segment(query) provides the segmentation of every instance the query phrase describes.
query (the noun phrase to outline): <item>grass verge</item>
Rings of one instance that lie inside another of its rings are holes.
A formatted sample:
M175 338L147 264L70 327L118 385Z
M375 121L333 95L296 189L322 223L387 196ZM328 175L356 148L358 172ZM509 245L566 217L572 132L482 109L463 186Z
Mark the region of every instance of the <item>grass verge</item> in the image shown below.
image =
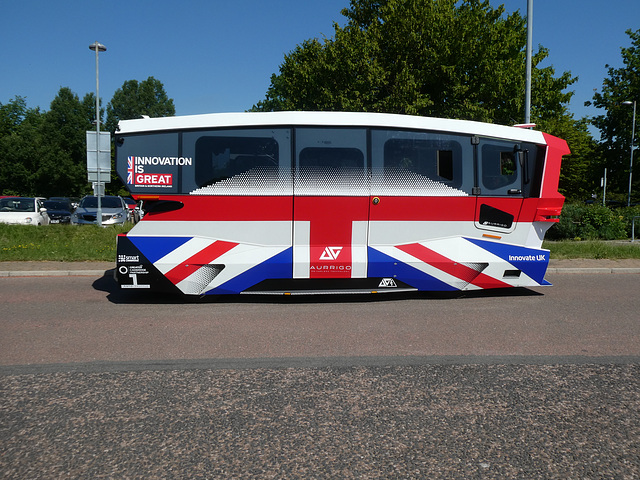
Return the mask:
M114 261L116 253L116 234L127 232L133 225L100 227L91 225L84 226L64 225L51 225L39 227L20 225L12 225L0 224L0 261Z
M550 250L550 255L552 259L572 259L576 258L587 259L640 259L640 240L633 243L629 241L603 241L599 240L581 241L576 241L567 240L563 241L547 241L543 242L543 248Z
M42 227L0 224L0 261L115 261L117 234L126 232L133 226L129 223L123 227L109 226L101 228L96 226L51 225ZM597 259L613 259L640 258L640 240L633 243L627 241L545 241L542 247L551 250L551 258L562 259L580 258Z

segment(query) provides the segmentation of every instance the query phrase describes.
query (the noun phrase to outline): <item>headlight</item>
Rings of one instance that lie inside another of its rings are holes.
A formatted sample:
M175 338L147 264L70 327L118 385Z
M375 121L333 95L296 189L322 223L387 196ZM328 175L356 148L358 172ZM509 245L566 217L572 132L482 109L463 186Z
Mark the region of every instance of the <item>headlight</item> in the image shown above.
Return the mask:
M114 219L118 219L123 217L123 213L121 211L120 213L116 213L112 218Z

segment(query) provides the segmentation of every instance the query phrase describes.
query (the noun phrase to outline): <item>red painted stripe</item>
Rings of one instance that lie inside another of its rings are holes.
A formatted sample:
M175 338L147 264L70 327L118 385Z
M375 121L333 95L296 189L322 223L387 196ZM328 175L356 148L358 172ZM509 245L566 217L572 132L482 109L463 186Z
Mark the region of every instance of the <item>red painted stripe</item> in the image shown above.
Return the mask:
M354 201L359 205L362 200L370 205L368 209L358 207L358 212L370 213L372 221L474 221L476 216L476 200L480 204L485 203L513 214L517 221L534 221L537 205L551 202L555 205L564 198L534 198L524 199L522 212L518 220L519 205L514 200L522 201L522 199L491 197L379 197L379 203L374 205L371 197L308 197L274 196L269 197L253 196L223 196L161 195L158 200L175 201L183 204L182 208L168 212L148 213L142 221L291 221L295 201L296 218L311 217L310 212L330 212L334 220L341 214L350 209L349 205ZM353 220L366 220L366 217L358 213ZM306 207L307 200L313 201L313 206ZM304 213L298 214L299 208L304 208Z
M407 245L402 245L395 247L442 271L466 282L482 288L497 288L510 287L510 285L487 275L480 273L475 270L460 263L454 261L420 244L411 244Z
M289 196L210 196L188 195L161 195L158 200L167 201L175 201L183 204L182 208L165 212L151 212L144 216L143 221L291 221L293 209L293 197Z
M184 262L178 265L164 275L175 285L186 278L204 265L210 263L239 244L222 241L216 241L189 258Z
M376 206L371 201L370 213L372 221L474 221L476 206L476 196L460 197L413 197L387 196L381 195Z

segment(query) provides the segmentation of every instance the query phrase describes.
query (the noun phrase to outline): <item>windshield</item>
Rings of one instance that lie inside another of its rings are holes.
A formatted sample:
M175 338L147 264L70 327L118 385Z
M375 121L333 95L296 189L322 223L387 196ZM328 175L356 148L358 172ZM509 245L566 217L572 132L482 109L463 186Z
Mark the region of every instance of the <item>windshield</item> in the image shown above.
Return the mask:
M52 201L45 201L44 204L45 208L53 210L69 210L69 206L66 202Z
M119 197L101 197L101 208L122 208L122 204ZM85 197L81 202L80 207L85 208L97 208L98 204L97 197L92 196L90 197Z
M34 199L30 198L5 198L0 200L0 211L5 212L35 212L35 203Z

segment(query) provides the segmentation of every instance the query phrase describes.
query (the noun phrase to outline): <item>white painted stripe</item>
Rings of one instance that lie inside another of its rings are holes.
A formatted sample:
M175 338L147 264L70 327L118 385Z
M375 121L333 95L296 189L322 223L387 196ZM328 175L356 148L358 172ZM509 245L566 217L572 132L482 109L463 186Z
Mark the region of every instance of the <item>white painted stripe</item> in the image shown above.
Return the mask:
M237 243L268 246L291 246L292 232L292 222L288 221L145 221L141 221L127 235L133 237L138 236L201 237Z
M188 241L155 262L154 265L162 274L165 274L178 265L183 264L188 259L205 248L206 248L216 241L212 239L197 238L193 238Z
M257 247L250 245L238 245L213 261L214 264L221 264L226 266L221 273L214 278L207 286L196 292L193 291L192 283L192 277L197 277L199 272L195 272L177 284L178 288L185 293L196 293L200 294L217 287L258 265L277 255L286 249L281 247Z
M310 229L311 221L294 221L294 235L293 258L294 267L293 270L293 278L310 278Z
M351 278L366 278L367 274L367 247L368 221L352 221L352 265Z
M442 239L466 237L482 239L483 232L502 237L500 242L536 248L540 248L542 243L540 235L532 232L534 225L530 222L518 222L513 232L509 233L494 231L486 231L476 228L473 221L371 221L369 227L369 245L375 247L385 245L397 245L413 243L419 243Z

